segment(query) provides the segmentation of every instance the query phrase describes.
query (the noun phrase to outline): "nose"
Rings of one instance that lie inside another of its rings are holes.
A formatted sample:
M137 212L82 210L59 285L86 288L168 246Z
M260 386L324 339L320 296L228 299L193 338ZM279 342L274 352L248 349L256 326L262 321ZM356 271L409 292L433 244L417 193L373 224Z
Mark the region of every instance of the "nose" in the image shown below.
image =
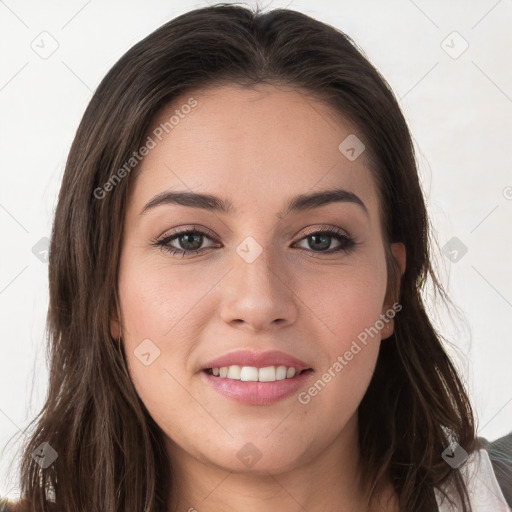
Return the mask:
M293 288L293 278L284 269L284 265L277 265L271 256L270 251L264 249L254 261L246 260L238 254L234 255L233 267L223 282L221 313L222 320L235 327L243 327L253 331L266 331L291 325L297 319L299 299L297 293Z

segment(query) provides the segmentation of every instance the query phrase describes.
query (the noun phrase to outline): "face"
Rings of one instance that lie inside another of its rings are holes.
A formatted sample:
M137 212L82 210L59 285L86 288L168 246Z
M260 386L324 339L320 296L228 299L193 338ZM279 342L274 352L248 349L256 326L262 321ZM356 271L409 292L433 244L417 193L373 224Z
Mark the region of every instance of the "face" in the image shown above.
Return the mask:
M371 380L381 340L392 333L392 321L381 321L391 304L386 304L387 272L377 190L363 153L354 159L354 152L339 149L340 143L358 130L334 116L329 107L294 90L267 86L251 89L223 86L178 98L158 116L148 134L152 141L131 186L125 220L119 275L121 331L131 378L142 401L165 435L170 456L181 462L186 458L229 471L275 472L299 468L332 449L333 443L356 445L357 408ZM342 192L307 201L305 197L336 189ZM216 195L218 201L202 201L192 194ZM120 323L112 320L112 335L117 338ZM174 115L171 128L160 128ZM400 259L403 248L391 247Z

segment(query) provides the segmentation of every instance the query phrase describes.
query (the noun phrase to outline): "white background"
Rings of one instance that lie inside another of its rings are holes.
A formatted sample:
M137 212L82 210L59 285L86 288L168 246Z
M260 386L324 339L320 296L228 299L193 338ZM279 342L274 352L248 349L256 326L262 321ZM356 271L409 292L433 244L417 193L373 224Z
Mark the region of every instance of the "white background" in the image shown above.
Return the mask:
M512 431L512 351L510 338L512 313L512 231L510 227L512 216L512 2L508 0L439 1L411 0L380 1L274 1L259 5L296 9L335 26L351 36L386 78L399 99L415 140L423 186L438 242L436 262L443 281L462 316L450 317L444 307L432 307L439 330L453 342L447 346L466 382L477 414L478 434L492 441ZM172 18L191 9L206 6L206 2L72 0L67 2L0 0L0 31L2 70L0 77L1 147L0 227L2 244L0 274L0 495L16 496L16 441L5 444L41 410L47 387L44 328L48 299L47 264L32 253L33 246L50 234L52 219L66 158L74 133L95 88L117 59L135 43ZM456 236L469 250L458 262L451 262L440 248ZM59 45L55 52L44 60L31 47ZM469 47L459 56L467 41Z

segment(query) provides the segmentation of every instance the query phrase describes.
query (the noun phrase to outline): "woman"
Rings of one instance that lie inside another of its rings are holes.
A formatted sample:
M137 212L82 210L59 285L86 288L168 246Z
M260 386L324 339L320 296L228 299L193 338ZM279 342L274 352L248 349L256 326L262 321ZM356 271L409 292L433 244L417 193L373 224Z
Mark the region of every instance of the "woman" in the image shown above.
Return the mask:
M305 510L418 511L449 510L449 497L458 511L472 511L466 468L482 459L483 475L489 459L481 458L468 396L424 309L421 292L428 276L441 291L430 265L428 222L408 128L389 86L345 34L293 10L275 10L265 14L235 6L219 5L189 12L164 25L128 51L104 78L88 106L70 151L55 217L49 259L51 368L48 398L25 450L21 470L21 490L26 510L163 511ZM498 489L494 504L504 503Z

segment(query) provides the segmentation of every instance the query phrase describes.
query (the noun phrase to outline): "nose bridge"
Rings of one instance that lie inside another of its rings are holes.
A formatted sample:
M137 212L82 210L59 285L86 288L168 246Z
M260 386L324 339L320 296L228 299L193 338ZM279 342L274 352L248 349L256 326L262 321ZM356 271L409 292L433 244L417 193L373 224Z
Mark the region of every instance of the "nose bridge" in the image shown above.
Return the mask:
M285 284L286 278L283 274L283 267L275 257L275 253L271 248L262 246L254 237L248 235L236 248L236 254L234 254L233 268L228 277L228 281L225 285L222 311L223 319L227 322L244 322L256 329L262 329L276 322L285 323L293 321L296 315L293 295Z
M272 250L268 244L265 248L258 243L253 237L248 237L235 249L238 257L235 260L235 269L240 277L240 283L244 289L244 282L249 288L253 288L260 293L268 293L273 291L276 271L275 259Z

